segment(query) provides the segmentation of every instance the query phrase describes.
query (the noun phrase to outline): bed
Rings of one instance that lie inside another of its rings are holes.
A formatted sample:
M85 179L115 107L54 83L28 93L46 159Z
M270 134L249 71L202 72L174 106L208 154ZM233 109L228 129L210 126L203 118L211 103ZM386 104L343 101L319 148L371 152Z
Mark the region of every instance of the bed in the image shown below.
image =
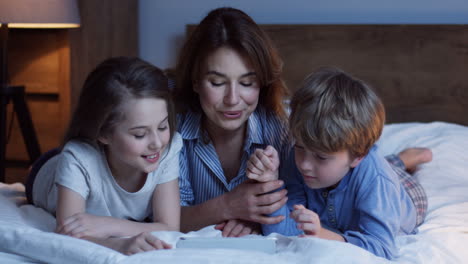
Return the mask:
M399 257L391 262L350 244L313 238L286 237L276 234L270 235L277 239L277 252L272 254L251 250L217 249L176 249L149 252L128 256L90 242L53 233L55 218L41 209L26 204L23 183L0 184L0 263L269 263L449 263L468 263L468 251L464 249L468 238L468 133L468 75L461 72L468 70L468 27L459 25L429 26L425 29L420 26L393 26L287 25L265 25L285 59L285 72L288 67L295 69L294 73L286 72L288 86L293 87L300 81L297 77L297 70L303 76L317 66L326 65L335 65L371 82L383 98L387 108L387 123L377 144L382 154L396 153L408 147L429 147L433 152L433 161L419 167L415 174L425 189L429 200L428 214L425 221L419 228L418 235L398 236ZM221 233L210 226L201 230L185 234L177 232L154 232L159 237L174 245L181 236L205 237L220 237ZM352 39L364 46L366 37L376 45L368 45L360 49L358 44L353 45ZM428 55L433 55L440 61L429 63ZM393 42L396 37L404 43L399 45ZM388 65L380 61L383 57L389 60ZM323 49L323 53L317 54L316 48ZM350 49L347 56L342 49ZM304 58L297 57L302 50ZM443 56L434 51L444 52ZM325 63L327 57L331 63Z

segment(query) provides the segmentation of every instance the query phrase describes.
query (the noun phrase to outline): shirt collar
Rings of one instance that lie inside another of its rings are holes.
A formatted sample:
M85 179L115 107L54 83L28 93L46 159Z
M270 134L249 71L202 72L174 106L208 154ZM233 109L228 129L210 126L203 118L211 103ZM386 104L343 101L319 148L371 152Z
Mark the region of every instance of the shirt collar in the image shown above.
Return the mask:
M252 113L247 122L247 135L246 147L248 146L247 145L256 144L264 144L264 141L262 135L264 134L263 131L264 128L261 121L262 116L261 115L261 110L257 110Z
M201 114L197 112L188 111L187 113L178 115L179 132L181 135L183 139L187 139L190 140L194 139L201 138Z
M353 168L350 168L350 169L347 173L341 180L338 184L338 186L331 191L338 192L342 191L346 189L350 180L353 170Z
M333 190L340 191L345 190L348 185L351 178L351 177L355 177L353 174L355 168L350 168L350 169L340 182L336 188ZM366 154L366 155L358 166L359 166L365 162L368 158L370 153L373 152L377 151L377 147L375 144L370 150L368 154Z

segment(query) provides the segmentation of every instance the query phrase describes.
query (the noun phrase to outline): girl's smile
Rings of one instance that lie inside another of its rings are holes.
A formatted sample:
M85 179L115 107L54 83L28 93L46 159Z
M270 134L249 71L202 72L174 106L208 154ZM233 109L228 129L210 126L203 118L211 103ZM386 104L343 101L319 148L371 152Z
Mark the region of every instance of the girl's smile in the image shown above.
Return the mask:
M160 156L159 152L151 155L142 155L143 158L150 163L154 163L158 162Z

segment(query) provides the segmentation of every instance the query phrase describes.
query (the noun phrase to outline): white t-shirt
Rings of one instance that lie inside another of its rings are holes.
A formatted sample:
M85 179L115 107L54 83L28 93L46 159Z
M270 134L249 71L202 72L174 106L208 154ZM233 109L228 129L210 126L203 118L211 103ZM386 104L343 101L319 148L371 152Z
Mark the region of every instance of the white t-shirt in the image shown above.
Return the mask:
M55 214L57 202L57 192L56 183L64 186L80 194L86 201L86 212L94 215L105 216L142 221L152 216L152 197L157 184L165 183L178 178L179 174L179 153L183 144L179 133L175 133L172 142L170 149L165 151L157 169L149 174L143 187L135 193L127 192L118 185L111 173L103 150L85 142L73 140L67 143L60 154L47 161L37 174L33 187L33 200L35 205L45 209L50 213Z

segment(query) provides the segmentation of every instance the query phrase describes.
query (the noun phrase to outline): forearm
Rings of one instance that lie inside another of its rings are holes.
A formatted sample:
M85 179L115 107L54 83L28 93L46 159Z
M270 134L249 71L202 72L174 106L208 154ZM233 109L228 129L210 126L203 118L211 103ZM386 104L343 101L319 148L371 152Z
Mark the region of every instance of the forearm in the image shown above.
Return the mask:
M122 219L115 219L114 226L112 236L133 236L144 232L163 231L179 231L177 225L173 225L164 223L156 222L149 223L139 222Z
M297 228L297 225L295 221L290 216L290 211L286 204L285 205L269 216L275 216L282 215L286 218L284 220L276 224L266 224L262 225L262 231L264 235L268 235L272 233L278 233L287 236L294 236L302 234L303 232Z
M343 239L348 243L352 244L367 250L378 256L383 257L390 259L394 258L397 254L398 250L395 242L394 237L390 237L380 236L378 237L373 234L364 234L360 232L356 231L346 231L343 235Z
M181 206L181 231L186 232L195 231L207 226L220 223L227 220L231 219L231 217L224 198L223 195L217 197L200 204L192 206Z
M98 244L103 246L117 251L121 253L125 254L124 250L123 250L126 238L127 239L129 238L115 237L101 238L86 236L88 237L83 237L82 239Z
M319 237L323 239L332 240L340 241L342 242L346 242L346 241L342 235L332 231L322 227L321 228Z

